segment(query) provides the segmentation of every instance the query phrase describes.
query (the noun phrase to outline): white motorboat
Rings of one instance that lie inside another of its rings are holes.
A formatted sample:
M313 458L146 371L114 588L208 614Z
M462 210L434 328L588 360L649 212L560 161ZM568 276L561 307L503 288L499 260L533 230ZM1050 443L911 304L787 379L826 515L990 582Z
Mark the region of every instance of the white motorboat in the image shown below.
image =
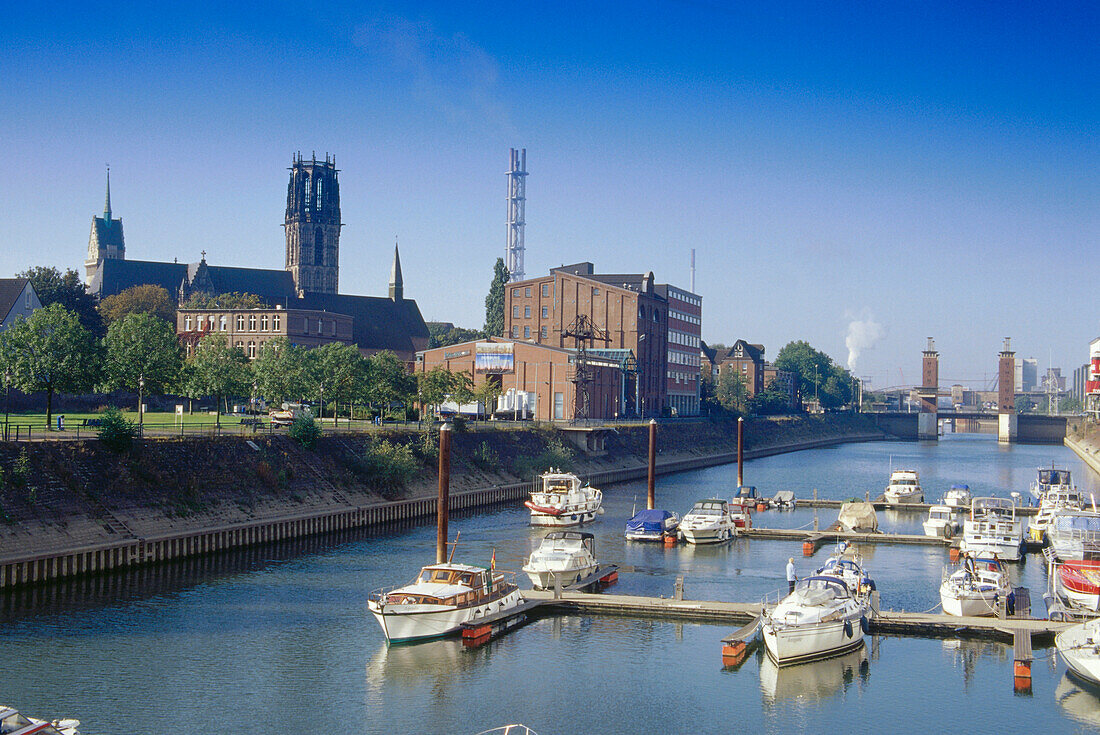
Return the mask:
M970 516L964 523L963 539L960 545L961 551L974 557L993 557L1007 561L1016 561L1020 559L1023 540L1022 522L1015 515L1016 508L1013 500L993 497L983 497L972 500Z
M891 473L890 480L884 494L886 502L891 504L908 503L923 503L923 492L921 488L917 471L913 470L898 470Z
M1041 500L1044 495L1053 489L1070 490L1075 491L1070 470L1057 468L1052 464L1050 468L1037 468L1037 479L1031 483L1030 490L1033 497Z
M862 645L868 603L852 592L842 579L830 576L812 576L799 581L794 590L777 604L764 603L761 626L767 653L780 665L838 655Z
M28 717L19 713L16 709L9 706L0 705L0 735L66 735L79 735L78 728L81 721L74 719L65 719L49 721Z
M1047 490L1040 499L1040 505L1037 515L1033 517L1028 525L1028 538L1037 543L1043 542L1053 517L1058 513L1065 511L1083 510L1085 506L1084 500L1076 488L1069 488L1062 486L1054 486Z
M1055 636L1055 647L1070 671L1078 677L1094 685L1100 685L1100 619L1095 619L1064 629Z
M1008 574L1003 564L998 560L990 558L975 558L967 557L959 568L951 567L945 568L940 589L941 604L944 614L955 616L989 616L996 615L1000 605L1004 604L1010 591Z
M1062 561L1077 560L1090 560L1100 558L1100 512L1093 510L1071 510L1067 509L1053 513L1046 529L1046 537L1056 556Z
M388 641L393 642L434 638L455 632L464 624L519 606L523 601L512 574L468 565L447 562L424 567L412 583L400 587L376 590L369 595L368 608L380 625Z
M929 537L951 539L959 530L960 526L955 516L955 511L952 507L945 505L934 505L929 510L928 518L922 523L924 534Z
M593 534L576 531L552 531L546 535L538 549L531 554L527 563L521 570L529 576L535 589L551 589L557 584L566 587L591 574L597 569L598 563L595 554L595 542Z
M945 494L942 501L942 505L958 508L969 508L971 503L971 494L968 485L962 484L953 484Z
M719 499L708 499L696 502L692 508L682 519L679 526L679 531L685 542L692 544L718 543L734 538L737 534L737 529L727 501Z
M596 516L603 513L601 491L584 484L575 474L552 470L540 476L530 498L525 504L531 514L531 524L538 526L566 526L577 525L594 520Z

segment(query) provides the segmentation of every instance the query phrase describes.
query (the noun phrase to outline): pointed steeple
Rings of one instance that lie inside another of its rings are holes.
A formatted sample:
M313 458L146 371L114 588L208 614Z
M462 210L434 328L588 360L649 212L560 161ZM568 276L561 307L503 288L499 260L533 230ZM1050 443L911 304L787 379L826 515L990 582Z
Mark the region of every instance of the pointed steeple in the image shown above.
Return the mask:
M399 301L403 300L403 282L398 249L397 239L395 236L395 244L394 257L389 285L389 298L394 301Z
M109 165L107 165L106 184L106 194L104 214L104 219L109 222L112 218L110 194Z

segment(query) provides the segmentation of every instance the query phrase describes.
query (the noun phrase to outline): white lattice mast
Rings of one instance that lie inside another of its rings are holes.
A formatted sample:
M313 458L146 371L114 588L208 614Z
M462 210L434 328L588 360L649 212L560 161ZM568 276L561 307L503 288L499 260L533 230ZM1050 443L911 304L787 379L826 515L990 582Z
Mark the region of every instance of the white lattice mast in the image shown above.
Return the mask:
M524 249L525 205L526 149L512 149L510 151L510 169L508 173L508 236L505 263L512 282L524 279Z

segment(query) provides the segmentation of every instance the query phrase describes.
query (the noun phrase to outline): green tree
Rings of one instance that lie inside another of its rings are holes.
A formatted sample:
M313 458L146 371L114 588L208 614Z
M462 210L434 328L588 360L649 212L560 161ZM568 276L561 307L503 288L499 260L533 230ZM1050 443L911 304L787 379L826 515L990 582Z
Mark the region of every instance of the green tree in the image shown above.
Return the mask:
M852 395L852 375L845 369L840 367L826 354L815 349L803 340L789 343L780 350L775 360L775 367L795 373L800 395L805 399L813 398L816 393L823 408L836 408L850 402Z
M190 296L181 307L187 309L257 309L270 308L269 304L260 296L250 293L233 292L211 295L199 292Z
M337 420L339 403L344 402L350 403L357 394L365 371L364 360L357 347L339 343L329 343L310 350L308 364L311 377L310 381L320 394L322 385L324 395L330 402L333 412L334 425Z
M719 405L728 411L739 414L747 414L748 404L748 395L747 382L745 376L727 365L720 371L715 390L715 397Z
M781 414L789 412L788 395L777 387L776 381L772 379L766 390L753 396L749 403L749 410L755 415L770 415Z
M488 337L499 337L504 336L505 285L509 280L509 274L502 258L498 258L494 266L494 273L488 294L485 300L486 316L483 332Z
M479 330L456 327L450 323L430 322L428 326L429 334L429 348L433 348L452 345L479 339L483 336ZM501 328L503 329L503 322Z
M47 395L46 421L48 426L52 423L52 403L54 394L58 392L76 393L88 390L95 384L101 365L101 357L98 343L92 333L82 325L76 314L56 302L44 308L37 310L28 318L19 317L8 329L0 334L0 366L12 373L12 387L25 392L45 391Z
M421 403L428 406L438 406L448 399L461 403L468 402L473 395L472 386L472 381L469 374L465 372L454 373L438 365L431 370L417 374L418 392Z
M407 407L417 392L417 380L408 371L405 363L391 351L381 351L370 356L365 370L362 397L368 405L379 404L383 413L394 403L400 402Z
M241 394L249 390L250 382L250 371L247 357L241 349L229 345L226 335L219 333L211 333L203 336L197 345L193 355L189 361L191 367L185 387L185 394L193 398L212 396L218 400L216 422L220 428L220 416L223 402L226 402L229 396Z
M285 401L297 401L306 395L305 354L306 348L291 344L286 337L276 337L263 344L252 364L252 370L258 393L270 403L277 405Z
M502 394L503 389L501 380L494 380L494 376L485 376L485 379L473 389L473 398L483 404L487 414L492 415L494 411L498 397Z
M43 306L58 304L75 313L81 324L97 338L102 338L105 334L103 321L98 311L95 297L88 293L80 276L75 270L67 269L63 274L58 268L38 266L16 274L17 277L29 279Z
M105 324L109 327L112 323L121 319L129 314L138 313L146 313L159 317L175 327L176 321L176 303L166 289L156 285L144 284L128 288L117 294L106 297L98 304L98 310Z
M180 345L172 325L153 314L139 312L130 314L110 324L106 338L105 381L111 389L121 388L138 392L140 380L144 380L145 393L150 394L163 394L176 383L181 363Z

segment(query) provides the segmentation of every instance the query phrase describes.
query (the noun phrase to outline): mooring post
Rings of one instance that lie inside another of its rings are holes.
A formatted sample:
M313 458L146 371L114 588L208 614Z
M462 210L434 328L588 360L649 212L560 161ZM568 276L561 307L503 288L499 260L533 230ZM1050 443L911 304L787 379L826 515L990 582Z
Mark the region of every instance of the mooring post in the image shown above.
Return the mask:
M743 417L739 417L737 423L737 482L738 488L743 487Z
M680 601L684 600L684 579L683 575L678 575L675 581L674 590L674 599Z
M655 509L655 469L656 447L657 423L655 419L651 419L649 423L649 432L648 437L649 441L648 452L648 484L647 509L651 510Z
M447 562L448 511L451 437L451 427L449 423L445 423L440 430L439 443L438 476L437 527L437 565Z

